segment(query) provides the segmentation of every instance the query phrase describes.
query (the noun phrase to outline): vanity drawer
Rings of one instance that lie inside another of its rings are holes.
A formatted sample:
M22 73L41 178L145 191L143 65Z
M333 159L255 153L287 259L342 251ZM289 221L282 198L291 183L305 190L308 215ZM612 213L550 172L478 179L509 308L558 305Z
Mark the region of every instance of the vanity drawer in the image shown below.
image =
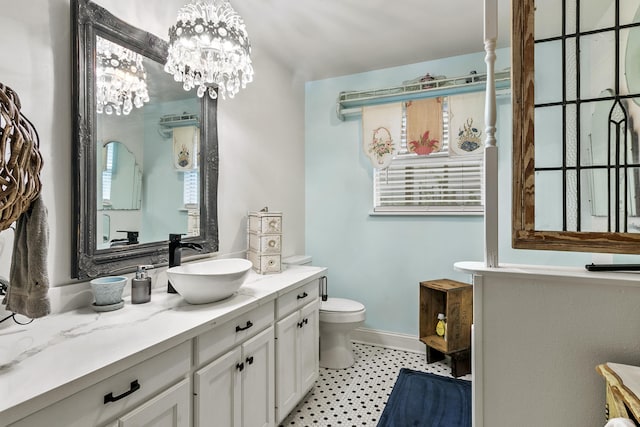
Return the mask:
M276 318L280 319L298 309L317 298L319 295L319 284L317 279L316 279L298 288L288 292L277 299L277 311Z
M230 320L200 335L196 339L196 367L200 366L210 361L231 348L243 342L247 339L255 335L273 323L274 319L274 301L269 302L246 313Z
M276 234L282 232L282 214L273 212L272 213L250 212L248 222L248 230L250 233L267 234Z
M144 403L180 380L186 378L191 368L191 341L188 341L136 365L22 419L10 426L13 427L34 427L47 426L84 427L89 426L102 425Z
M261 234L249 233L249 249L257 253L266 254L280 254L281 250L281 246L282 236L279 234Z

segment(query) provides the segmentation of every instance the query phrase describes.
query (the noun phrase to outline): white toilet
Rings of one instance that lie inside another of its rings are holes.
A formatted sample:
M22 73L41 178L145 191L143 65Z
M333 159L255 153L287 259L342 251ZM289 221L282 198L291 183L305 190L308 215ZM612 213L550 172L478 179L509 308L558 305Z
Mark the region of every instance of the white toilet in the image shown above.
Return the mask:
M366 310L363 304L352 300L341 298L327 298L326 302L322 300L319 314L320 326L320 366L333 369L343 369L352 366L355 360L354 358L351 339L351 332L364 323Z
M320 348L320 358L319 363L321 367L336 369L343 369L352 366L355 361L351 341L351 332L364 323L366 311L364 305L356 301L342 298L327 298L326 301L322 301L319 312ZM283 265L311 265L311 257L298 255L282 259Z

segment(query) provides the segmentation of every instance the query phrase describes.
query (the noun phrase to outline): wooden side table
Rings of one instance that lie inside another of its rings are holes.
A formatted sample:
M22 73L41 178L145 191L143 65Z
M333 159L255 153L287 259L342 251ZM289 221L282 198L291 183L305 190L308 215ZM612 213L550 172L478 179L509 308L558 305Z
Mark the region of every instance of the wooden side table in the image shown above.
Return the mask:
M473 290L472 285L447 279L420 282L420 323L419 328L420 340L425 343L427 352L427 363L432 363L443 359L445 355L451 356L452 375L456 377L471 373L471 328L473 313ZM446 339L437 335L435 331L438 313L445 313L447 325Z
M605 408L606 420L613 418L626 418L631 419L638 423L640 422L640 367L613 363L607 363L596 366L596 371L606 379L606 401Z

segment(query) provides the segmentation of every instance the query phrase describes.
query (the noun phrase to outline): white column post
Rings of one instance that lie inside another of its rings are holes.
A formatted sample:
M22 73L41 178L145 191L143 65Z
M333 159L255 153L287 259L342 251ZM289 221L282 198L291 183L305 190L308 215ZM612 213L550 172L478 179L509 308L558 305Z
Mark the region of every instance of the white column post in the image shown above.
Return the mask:
M485 266L490 267L498 267L498 152L495 135L496 113L496 103L495 72L494 68L496 56L495 51L497 35L497 0L484 0L484 42L486 54L485 59L487 70L485 108L486 135L484 155L484 202L485 212L484 217L485 233Z

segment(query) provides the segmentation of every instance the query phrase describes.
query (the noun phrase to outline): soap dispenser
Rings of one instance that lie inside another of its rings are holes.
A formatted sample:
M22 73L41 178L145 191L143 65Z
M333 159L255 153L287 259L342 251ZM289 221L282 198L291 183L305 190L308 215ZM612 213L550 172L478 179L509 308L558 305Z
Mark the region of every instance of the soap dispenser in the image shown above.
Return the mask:
M151 298L151 278L148 276L147 269L153 268L153 266L147 265L142 265L137 267L135 278L131 282L131 300L132 304L140 304L149 302Z

